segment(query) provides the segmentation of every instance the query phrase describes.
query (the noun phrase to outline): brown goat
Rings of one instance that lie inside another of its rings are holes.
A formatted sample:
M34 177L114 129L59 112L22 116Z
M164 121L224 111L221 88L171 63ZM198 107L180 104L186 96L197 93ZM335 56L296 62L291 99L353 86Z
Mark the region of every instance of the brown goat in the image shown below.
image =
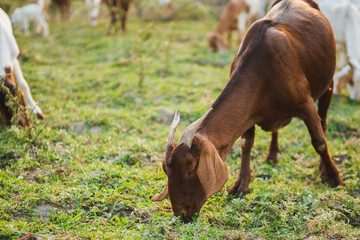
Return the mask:
M17 118L17 123L22 126L30 126L30 122L27 110L25 106L25 100L23 92L19 89L16 89L16 84L14 80L13 74L10 68L5 68L6 76L2 79L0 88L0 111L3 123L6 125L10 125L13 117L14 117L14 112L8 107L6 103L8 98L7 93L8 92L11 93L14 97L18 96L18 103L21 107L19 108L20 113ZM7 91L3 88L5 88L9 89Z
M121 26L123 33L126 29L126 26L127 14L131 0L105 0L105 2L108 7L110 15L111 15L111 19L107 34L110 35L111 33L111 28L114 27L115 29L115 33L117 33L119 28L116 26L117 21L120 21L121 18Z
M232 32L238 30L238 17L241 12L246 12L247 14L250 10L250 8L244 0L230 0L225 6L222 12L220 20L215 31L208 34L207 39L210 48L213 52L222 51L231 48L231 36ZM226 44L221 36L226 33L228 37ZM239 30L238 43L241 42L243 31L242 34Z
M152 200L162 200L169 194L174 214L186 222L193 220L194 213L199 212L206 199L223 188L228 178L228 170L224 162L236 140L241 136L241 164L239 176L228 192L233 195L248 193L251 179L250 154L254 141L256 123L265 131L272 131L272 138L267 161L277 162L277 155L279 150L277 136L278 130L288 124L293 117L301 118L308 128L314 149L321 156L320 165L321 175L326 176L330 186L335 187L344 183L329 153L325 135L327 111L332 97L333 76L335 68L335 42L330 24L320 11L316 2L312 0L276 0L268 14L250 27L232 63L230 79L210 110L201 118L187 127L177 144L174 143L174 133L180 117L177 111L170 132L163 168L169 179L163 192L154 196ZM318 112L313 101L319 100Z
M70 16L70 12L71 0L52 0L51 8L52 12L52 17L54 17L55 16L56 8L59 8L60 10L61 16L61 20L64 21L68 20Z

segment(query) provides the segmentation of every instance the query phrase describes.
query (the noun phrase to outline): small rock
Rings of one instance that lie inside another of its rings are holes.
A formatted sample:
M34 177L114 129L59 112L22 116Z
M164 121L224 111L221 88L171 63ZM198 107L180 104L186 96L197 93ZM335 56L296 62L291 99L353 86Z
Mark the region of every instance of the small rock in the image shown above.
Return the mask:
M86 125L84 121L80 121L78 122L74 122L72 125L73 131L78 134L82 134L84 133L86 129Z
M157 118L159 123L165 125L170 125L174 116L175 113L176 112L171 109L165 108L159 108L157 112L158 117Z

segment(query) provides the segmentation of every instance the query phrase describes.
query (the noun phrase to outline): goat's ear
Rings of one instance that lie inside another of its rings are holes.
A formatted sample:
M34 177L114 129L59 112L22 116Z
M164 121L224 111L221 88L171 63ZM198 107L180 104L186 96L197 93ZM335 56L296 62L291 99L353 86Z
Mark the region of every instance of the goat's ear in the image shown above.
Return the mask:
M162 192L153 196L151 199L153 201L159 201L163 200L167 197L168 193L168 185L166 185Z
M200 156L197 170L197 174L200 181L204 189L207 198L221 190L225 184L228 178L228 171L227 166L220 157L215 147L210 143L203 142L201 149Z

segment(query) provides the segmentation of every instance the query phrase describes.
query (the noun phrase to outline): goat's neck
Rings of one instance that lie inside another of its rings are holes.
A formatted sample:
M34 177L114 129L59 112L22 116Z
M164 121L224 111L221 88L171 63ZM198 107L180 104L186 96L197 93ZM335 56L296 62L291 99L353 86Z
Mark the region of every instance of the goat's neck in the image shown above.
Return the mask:
M227 85L214 103L212 111L203 123L202 128L196 133L204 136L213 143L222 159L225 160L236 140L242 135L258 121L256 111L257 99L251 86L245 82L240 84L237 80L233 79Z
M222 35L226 32L228 31L229 27L227 25L223 24L220 23L217 27L215 31L221 35Z

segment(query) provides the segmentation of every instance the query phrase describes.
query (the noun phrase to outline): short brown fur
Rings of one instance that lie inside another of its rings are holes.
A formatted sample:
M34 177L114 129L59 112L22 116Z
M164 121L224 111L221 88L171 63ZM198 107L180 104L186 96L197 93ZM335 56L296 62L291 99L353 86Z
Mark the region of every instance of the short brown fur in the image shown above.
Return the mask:
M210 49L215 52L227 49L231 47L231 36L232 32L238 30L238 17L240 13L244 11L249 13L249 7L244 0L240 0L236 1L230 0L225 6L222 13L220 20L215 31L208 34L207 39ZM228 36L227 43L225 43L222 37L226 32ZM243 37L239 31L238 38L238 43L240 43Z
M54 18L56 10L56 8L58 8L60 9L61 19L63 21L65 21L69 19L70 15L71 0L52 0L51 6L52 18Z
M221 190L227 179L227 172L224 168L224 163L235 141L241 136L241 147L242 151L240 173L234 184L229 190L230 194L235 195L248 193L251 179L250 154L254 142L255 130L255 125L259 125L263 130L272 131L272 139L269 153L266 160L276 162L279 149L277 140L278 130L288 124L294 116L305 122L311 137L312 145L320 156L320 166L321 174L326 177L330 186L334 187L344 184L337 168L334 164L329 153L326 140L326 117L332 94L332 79L335 68L335 43L331 27L327 20L318 9L316 2L309 0L280 0L275 3L265 18L254 23L250 28L232 63L230 78L227 84L212 106L212 110L205 117L189 144L181 143L177 146L170 143L167 148L166 158L162 165L168 177L168 185L161 194L154 196L152 200L161 200L169 194L174 213L186 222L193 220L194 214L200 211L202 205L210 195ZM198 170L200 164L205 164L209 169L207 178ZM209 187L202 179L212 179L208 176L218 179L221 184L212 183ZM317 112L314 103L317 99L319 103Z

